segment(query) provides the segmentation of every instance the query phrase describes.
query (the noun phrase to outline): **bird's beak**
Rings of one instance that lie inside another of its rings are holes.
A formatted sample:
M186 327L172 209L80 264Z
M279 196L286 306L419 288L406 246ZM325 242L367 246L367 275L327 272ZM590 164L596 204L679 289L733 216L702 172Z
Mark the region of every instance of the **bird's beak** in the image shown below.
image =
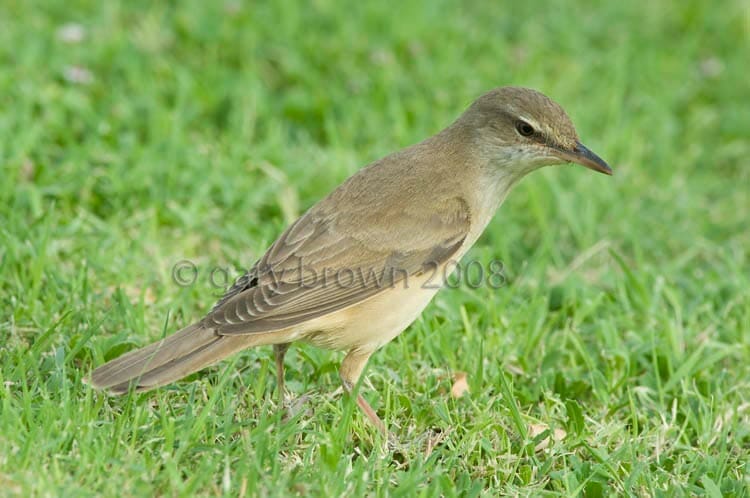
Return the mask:
M607 163L597 155L579 142L576 142L576 145L572 151L558 151L562 159L569 162L574 162L584 166L595 171L609 175L613 175L613 171Z

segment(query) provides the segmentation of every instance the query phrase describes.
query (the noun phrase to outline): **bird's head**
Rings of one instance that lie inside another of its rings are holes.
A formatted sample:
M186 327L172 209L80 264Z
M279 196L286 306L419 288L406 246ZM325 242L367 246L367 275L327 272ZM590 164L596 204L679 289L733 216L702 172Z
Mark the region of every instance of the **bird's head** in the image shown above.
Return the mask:
M474 143L489 162L503 169L512 168L522 175L545 165L565 163L577 163L593 170L609 175L613 172L606 162L582 144L570 119L562 107L541 93L531 89L516 87L500 87L480 96L457 121L474 135Z

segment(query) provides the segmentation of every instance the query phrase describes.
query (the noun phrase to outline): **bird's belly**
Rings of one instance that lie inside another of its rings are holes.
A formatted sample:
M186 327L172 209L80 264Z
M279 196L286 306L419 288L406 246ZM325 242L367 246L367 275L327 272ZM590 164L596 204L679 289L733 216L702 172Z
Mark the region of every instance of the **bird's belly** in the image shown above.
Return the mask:
M301 339L313 345L327 349L373 351L388 343L405 329L416 319L439 289L441 282L432 275L418 277L412 276L405 282L401 282L363 302L312 321Z

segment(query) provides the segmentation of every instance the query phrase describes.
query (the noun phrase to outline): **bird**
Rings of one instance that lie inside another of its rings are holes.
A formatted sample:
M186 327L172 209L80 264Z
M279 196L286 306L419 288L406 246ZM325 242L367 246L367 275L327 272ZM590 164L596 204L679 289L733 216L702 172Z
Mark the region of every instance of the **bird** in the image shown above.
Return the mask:
M120 356L95 369L86 382L114 394L147 391L173 382L250 347L273 345L278 391L284 399L284 356L292 343L299 342L346 353L338 370L344 390L355 397L361 411L381 432L388 434L382 419L355 387L371 355L399 335L418 317L450 275L450 268L473 246L513 187L527 174L547 165L575 163L604 174L613 175L610 165L582 144L571 120L561 106L537 90L508 86L495 88L481 95L451 124L433 136L384 157L360 169L286 228L249 270L240 277L202 319L154 343Z

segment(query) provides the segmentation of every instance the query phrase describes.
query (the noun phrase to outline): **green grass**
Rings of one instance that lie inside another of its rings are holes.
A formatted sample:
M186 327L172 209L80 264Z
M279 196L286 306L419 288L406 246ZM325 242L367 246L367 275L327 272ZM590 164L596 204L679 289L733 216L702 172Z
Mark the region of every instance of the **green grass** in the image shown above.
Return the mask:
M370 4L308 2L28 2L5 0L0 12L0 495L47 496L441 496L553 495L748 496L750 451L750 153L747 70L750 18L746 2L648 1L611 3L457 2ZM586 144L614 165L613 179L576 167L548 168L527 178L512 194L469 257L505 263L506 287L443 290L416 323L372 358L362 390L405 447L393 452L338 388L339 353L294 346L287 358L287 385L296 396L312 396L288 421L277 408L270 348L255 349L157 392L112 399L80 383L95 365L199 318L220 294L209 279L208 269L246 267L301 212L364 164L443 128L483 91L506 83L536 87L564 104ZM194 286L175 285L171 268L183 258L196 262L199 272ZM539 451L533 429L564 430L565 436ZM451 398L451 375L467 371L470 395ZM78 42L64 42L60 27L79 23L86 35ZM424 450L429 437L439 441L430 454Z

